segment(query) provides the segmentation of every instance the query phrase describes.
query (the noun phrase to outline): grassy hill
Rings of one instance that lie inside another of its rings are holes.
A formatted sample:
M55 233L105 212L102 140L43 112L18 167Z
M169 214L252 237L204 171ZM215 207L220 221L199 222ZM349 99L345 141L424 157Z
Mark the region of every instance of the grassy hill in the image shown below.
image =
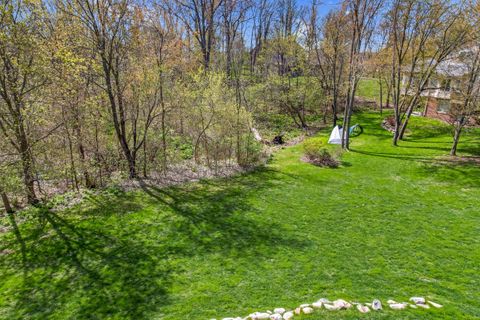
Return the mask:
M380 86L378 80L379 79L371 78L362 78L359 82L358 88L356 94L359 98L360 97L372 100L379 101L380 93ZM383 91L384 96L383 98L385 101L386 97L386 89L384 85Z
M344 154L341 167L334 169L320 168L300 161L302 146L289 147L278 152L267 166L251 173L229 179L210 180L163 189L146 186L141 191L129 192L112 189L99 195L90 195L80 206L60 212L41 210L25 212L32 221L19 225L25 244L26 266L22 267L22 251L12 232L0 233L0 250L10 250L0 258L0 319L63 319L67 318L128 319L204 319L240 316L277 307L292 308L324 297L366 302L375 299L404 301L413 296L424 296L444 305L443 309L392 311L388 310L367 314L368 319L472 319L480 316L480 229L480 166L446 159L451 141L450 129L436 120L413 118L409 134L400 147L391 147L390 134L380 127L381 118L374 113L356 114L352 122L364 125L365 133L353 139L352 151ZM461 142L459 155L480 154L480 131L467 132ZM359 319L357 310L333 312L322 310L301 319ZM329 132L323 131L319 134L326 138ZM2 218L2 225L7 225L7 218Z

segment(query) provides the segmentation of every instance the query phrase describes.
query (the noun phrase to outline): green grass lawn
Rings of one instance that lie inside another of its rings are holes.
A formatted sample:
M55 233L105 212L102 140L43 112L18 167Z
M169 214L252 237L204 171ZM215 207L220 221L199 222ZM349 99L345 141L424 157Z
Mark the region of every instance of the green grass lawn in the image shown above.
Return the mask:
M301 162L302 146L286 148L277 153L265 168L231 179L208 181L161 189L146 186L140 191L127 193L115 190L88 197L82 205L63 212L29 211L31 222L20 224L20 230L25 240L27 264L23 269L20 246L14 243L13 232L3 234L0 248L16 251L0 257L0 319L204 319L240 316L277 307L292 308L324 297L366 302L375 299L404 301L413 296L424 296L444 305L443 309L392 311L388 310L362 315L356 310L329 312L322 310L301 319L480 319L480 168L472 164L439 163L439 157L448 154L451 138L450 129L434 120L413 118L408 137L399 147L392 147L389 133L380 128L381 119L377 114L363 113L355 116L352 123L362 123L366 132L352 141L352 151L343 155L343 165L335 169L320 168ZM459 153L463 155L480 154L480 135L478 130L469 132L462 138Z
M380 86L378 80L379 79L371 78L362 78L359 82L359 83L356 95L359 97L365 98L373 100L379 100L380 94ZM386 89L385 85L383 89L384 91L384 95L386 94ZM382 98L386 100L386 95Z

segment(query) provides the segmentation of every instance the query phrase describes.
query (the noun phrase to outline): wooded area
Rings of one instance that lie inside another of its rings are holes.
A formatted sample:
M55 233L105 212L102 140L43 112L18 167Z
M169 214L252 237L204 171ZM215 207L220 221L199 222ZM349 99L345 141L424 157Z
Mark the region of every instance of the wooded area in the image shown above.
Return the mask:
M379 79L381 92L379 109L393 107L395 122L393 145L402 139L415 108L424 103L421 97L437 67L461 49L477 48L464 59L470 70L462 85L463 104L455 109L453 155L463 128L478 110L478 95L480 6L478 2L454 3L449 1L377 0L345 0L326 15L319 15L322 2L298 3L294 0L166 0L162 1L110 0L0 0L0 7L0 163L0 191L5 209L10 212L25 201L34 205L47 195L46 189L60 190L101 187L107 185L115 174L127 179L166 173L171 165L187 160L210 167L234 165L251 166L258 162L262 147L251 132L259 125L277 132L272 119L286 119L302 130L323 123L337 124L342 113L343 127L348 128L354 108L361 107L356 101L357 88L362 77L369 76ZM349 130L343 130L343 148L349 149ZM401 84L404 73L410 76L406 87Z

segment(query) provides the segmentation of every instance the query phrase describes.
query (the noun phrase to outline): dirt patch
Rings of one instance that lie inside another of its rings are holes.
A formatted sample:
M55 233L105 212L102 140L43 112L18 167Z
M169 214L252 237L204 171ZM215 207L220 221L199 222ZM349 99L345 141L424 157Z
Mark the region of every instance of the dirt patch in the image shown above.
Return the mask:
M313 159L306 156L301 156L301 161L320 167L337 168L340 164L340 162L332 157L326 158L315 158Z
M148 178L136 179L130 179L119 182L120 187L125 190L129 190L141 188L142 185L146 183L153 186L162 187L172 186L189 182L194 182L206 179L229 177L246 172L253 168L246 168L235 164L219 166L212 168L206 166L194 164L193 162L186 162L175 166L171 166L167 172L163 173L153 173Z
M6 249L4 250L0 250L0 256L4 255L8 255L13 253L15 252L14 250Z
M394 131L395 133L395 120L394 116L389 116L383 120L381 124L382 128L383 128L388 131L393 133Z
M450 164L457 165L463 165L467 164L480 165L480 156L465 156L461 157L457 156L443 156L439 158L438 157L437 162L441 164L452 165Z
M0 234L2 233L6 233L11 229L9 228L4 226L0 226Z

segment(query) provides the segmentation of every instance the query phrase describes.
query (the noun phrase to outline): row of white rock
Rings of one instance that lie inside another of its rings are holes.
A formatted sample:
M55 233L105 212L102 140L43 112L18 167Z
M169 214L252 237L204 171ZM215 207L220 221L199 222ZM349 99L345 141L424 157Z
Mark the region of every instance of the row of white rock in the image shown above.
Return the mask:
M330 311L346 309L356 306L357 310L362 313L366 313L372 310L377 311L382 309L382 304L380 300L376 299L369 303L348 302L342 299L331 301L327 299L323 298L316 302L309 304L303 304L294 310L287 310L284 308L277 308L272 311L260 312L256 312L244 317L223 318L222 320L291 320L295 315L310 314L314 312L314 309L319 309L324 308ZM432 301L429 301L422 297L412 297L410 300L411 303L405 302L397 302L393 300L388 300L387 303L391 309L398 310L404 309L408 307L413 308L419 308L429 309L431 306L437 308L442 308L443 306Z

